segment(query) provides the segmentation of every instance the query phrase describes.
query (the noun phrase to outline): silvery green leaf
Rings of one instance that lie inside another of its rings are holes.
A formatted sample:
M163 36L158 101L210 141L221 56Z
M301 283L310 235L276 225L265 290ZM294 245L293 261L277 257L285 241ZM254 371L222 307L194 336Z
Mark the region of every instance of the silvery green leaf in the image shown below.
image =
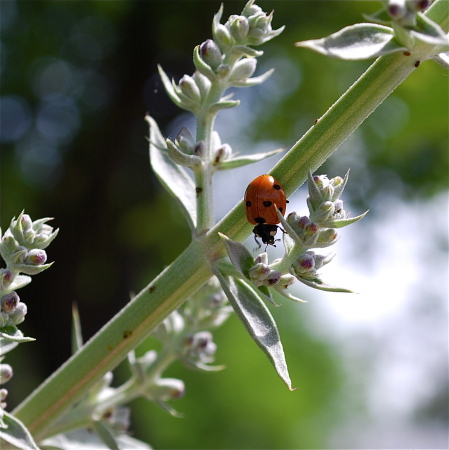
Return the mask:
M240 81L236 81L232 82L232 85L236 87L249 87L257 85L263 83L274 71L274 69L271 69L259 76L245 79Z
M443 52L433 57L432 59L443 67L447 70L449 71L449 52Z
M374 22L380 24L387 25L391 24L392 20L391 16L388 13L387 9L385 8L384 8L370 15L366 14L362 14L365 19L369 22Z
M27 285L31 282L32 278L26 275L17 275L9 286L8 288L10 291L15 290L17 290Z
M366 59L401 51L407 51L407 48L400 45L394 41L394 33L392 29L383 25L366 23L361 23L346 27L339 31L327 37L319 39L297 42L295 46L309 48L325 55L345 60L357 60Z
M182 212L186 218L192 231L195 230L197 220L196 211L196 199L195 186L192 179L181 166L174 163L168 155L165 141L155 121L150 116L146 116L146 120L150 126L150 160L153 170L161 183L167 191L174 199L180 207Z
M231 48L231 54L237 56L258 57L262 56L263 55L263 51L256 50L250 47L242 45L236 45Z
M209 79L209 80L214 81L217 79L217 76L210 66L201 58L200 51L200 47L198 44L194 49L193 57L193 61L195 66L198 71L199 72Z
M72 322L71 349L73 354L82 347L83 343L80 318L78 309L76 304L72 304Z
M113 450L121 450L112 432L102 421L98 420L94 420L92 423L94 430L100 439L106 446L106 448Z
M443 45L447 47L449 44L449 38L441 28L440 26L431 20L425 15L421 13L417 13L416 18L418 31L413 29L410 32L415 38L423 42L433 45Z
M11 448L10 445L14 446L13 448L28 450L39 450L39 448L34 441L30 433L23 423L5 410L2 411L3 417L2 421L6 428L0 427L0 448L5 448L3 449Z
M225 170L232 169L254 163L265 159L280 153L286 149L280 148L278 149L267 152L247 155L235 157L220 162L218 166L218 170Z
M185 153L176 145L168 139L166 141L166 146L169 157L176 163L183 166L188 167L192 167L200 165L202 161L200 157L196 155L190 155Z
M270 303L277 307L280 307L281 305L275 302L271 294L270 289L266 286L262 285L262 286L257 287L258 290L262 296L262 299L264 299L268 301Z
M215 114L221 110L223 109L227 109L235 107L239 105L240 104L240 100L223 100L223 99L211 105L210 104L209 111L211 114Z
M23 336L23 333L18 329L14 326L8 326L0 329L0 343L4 340L19 343L30 342L35 340L34 338L28 337ZM1 349L0 349L0 355L1 353Z
M343 288L336 287L334 286L328 285L320 280L319 278L316 278L312 280L308 280L300 277L297 277L298 280L306 285L315 289L324 291L329 292L352 293L354 293L353 291Z
M162 81L166 91L171 100L179 107L183 109L183 104L175 88L174 83L170 81L168 77L163 70L161 66L158 65L158 70Z
M288 292L284 289L276 289L276 287L275 286L276 291L283 296L288 299L295 302L302 303L307 303L307 301L305 300L300 299L297 297Z
M254 258L242 243L233 241L225 235L219 232L219 234L224 243L229 257L234 267L238 270L240 274L249 279L249 270L254 264Z
M17 270L28 275L36 275L51 267L54 263L53 262L51 263L38 265L24 264L17 264L13 267Z
M278 374L291 391L293 390L279 333L274 320L258 293L254 290L244 280L224 276L216 269L216 275L219 280L221 285L236 313L257 345L261 348L270 360Z
M6 353L7 353L14 349L19 343L0 337L0 362Z
M358 216L349 218L350 217L343 219L338 219L323 223L322 225L323 227L336 228L342 228L346 226L350 225L364 218L365 216L369 211L368 209L367 211L362 214Z
M48 450L63 449L66 450L91 450L95 449L106 448L97 435L90 430L83 428L64 434L59 434L46 439L41 442L41 450ZM115 438L115 439L121 449L132 450L136 449L147 450L153 450L148 444L126 435L121 435Z

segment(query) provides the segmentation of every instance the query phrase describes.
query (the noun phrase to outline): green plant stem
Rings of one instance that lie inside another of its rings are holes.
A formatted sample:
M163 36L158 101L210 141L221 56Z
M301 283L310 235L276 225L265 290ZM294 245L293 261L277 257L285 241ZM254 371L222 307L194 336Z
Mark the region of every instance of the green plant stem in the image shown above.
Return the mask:
M186 250L73 356L16 408L13 412L28 428L38 442L47 436L46 429L81 397L84 393L108 371L113 369L126 357L127 353L144 340L157 325L208 280L212 274L209 264L224 255L225 251L217 232L221 232L235 240L243 240L250 234L252 227L246 221L242 200L228 215L209 231L204 242L193 241ZM307 179L307 171L317 169L335 150L382 102L391 92L415 70L415 56L407 57L401 54L394 54L379 58L361 77L295 145L273 170L272 174L280 181L289 196ZM437 0L427 14L446 31L449 25L445 0ZM423 53L420 57L423 61L431 56Z

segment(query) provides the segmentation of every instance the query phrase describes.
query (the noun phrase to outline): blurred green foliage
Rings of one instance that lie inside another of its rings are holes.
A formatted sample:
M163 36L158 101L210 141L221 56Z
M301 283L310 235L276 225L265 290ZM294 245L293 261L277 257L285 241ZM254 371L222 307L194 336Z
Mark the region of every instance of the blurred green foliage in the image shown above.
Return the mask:
M221 3L214 1L122 1L58 2L1 2L1 224L4 230L23 208L34 219L51 215L61 232L47 253L57 263L21 292L22 301L28 304L29 316L21 329L38 341L22 346L7 357L16 374L8 388L11 408L69 357L71 302L78 302L86 340L184 249L189 241L188 227L149 169L144 114L148 111L168 133L177 133L167 126L181 113L168 101L157 74L157 63L176 79L193 70L191 58L193 47L211 36L211 20ZM352 406L344 395L345 375L334 345L315 335L308 326L308 307L288 304L274 312L280 328L293 381L300 389L291 394L277 378L271 367L234 317L216 333L218 363L227 365L227 370L214 374L197 374L175 365L167 375L186 380L187 396L174 405L187 416L179 421L141 400L134 403L133 433L157 448L324 448L329 434ZM346 194L363 209L377 195L399 195L407 198L431 196L448 188L448 90L447 75L441 67L427 61L369 118L350 141L326 163L322 173L344 174L348 166L355 167ZM288 26L281 36L265 45L258 72L275 65L277 71L265 85L235 94L252 114L243 130L228 129L222 140L236 142L244 135L254 143L269 139L289 148L372 62L342 62L294 48L293 42L325 36L347 25L362 21L362 14L378 10L378 2L319 1L262 1L258 4L266 11L275 8L274 27ZM239 13L245 2L225 1L225 16Z

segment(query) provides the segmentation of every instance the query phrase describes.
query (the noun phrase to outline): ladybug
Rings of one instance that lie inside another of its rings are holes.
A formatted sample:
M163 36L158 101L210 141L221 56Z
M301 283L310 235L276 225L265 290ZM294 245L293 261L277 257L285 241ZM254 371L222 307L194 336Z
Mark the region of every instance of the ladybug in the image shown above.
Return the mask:
M245 210L248 222L256 225L253 230L256 242L260 245L256 237L261 237L263 243L267 245L274 245L274 238L277 232L279 220L276 212L275 205L284 216L287 202L285 193L277 180L270 175L264 174L253 180L247 187L244 198L245 206Z

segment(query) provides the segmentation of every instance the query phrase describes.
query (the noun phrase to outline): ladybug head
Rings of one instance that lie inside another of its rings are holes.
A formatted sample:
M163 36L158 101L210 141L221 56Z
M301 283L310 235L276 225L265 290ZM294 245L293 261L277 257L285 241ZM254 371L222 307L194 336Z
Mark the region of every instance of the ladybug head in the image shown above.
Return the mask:
M275 246L274 242L278 227L279 226L275 225L261 223L255 226L253 230L254 236L255 234L255 239L259 246L261 246L257 239L257 237L261 238L263 243L267 245L271 245Z

